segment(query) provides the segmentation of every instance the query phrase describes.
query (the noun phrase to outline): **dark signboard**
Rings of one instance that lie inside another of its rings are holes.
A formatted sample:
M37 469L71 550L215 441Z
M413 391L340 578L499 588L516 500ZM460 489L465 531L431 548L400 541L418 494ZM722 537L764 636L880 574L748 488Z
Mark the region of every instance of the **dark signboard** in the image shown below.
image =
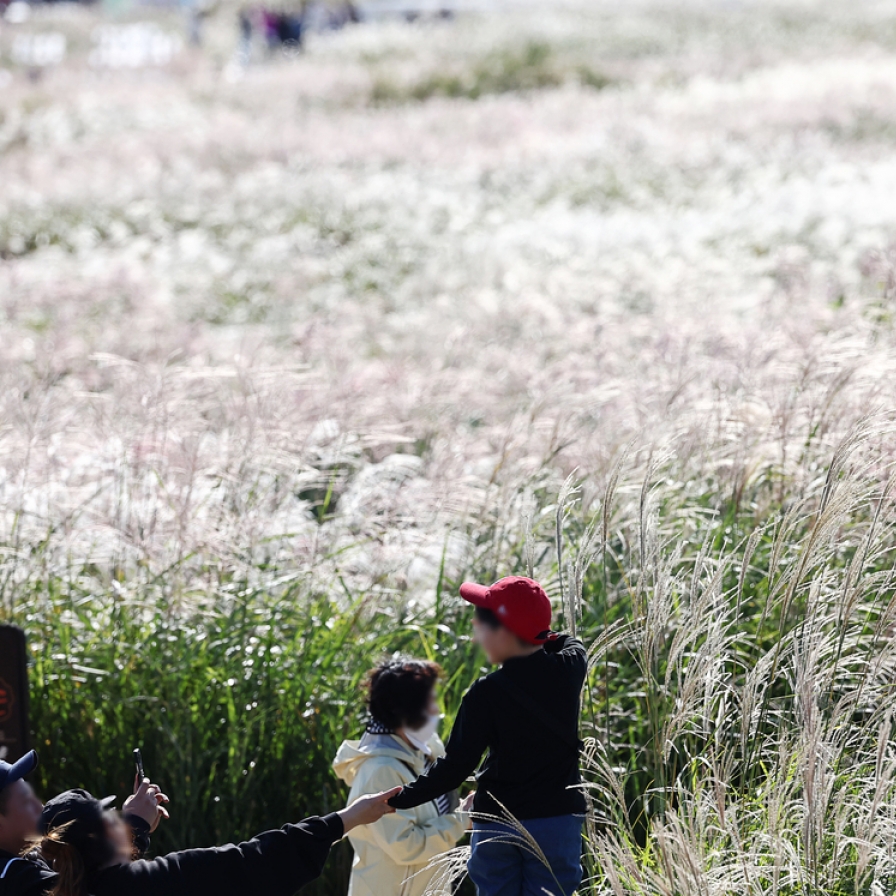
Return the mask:
M28 736L28 691L25 636L23 632L14 626L0 625L0 758L10 762L17 760L29 749Z

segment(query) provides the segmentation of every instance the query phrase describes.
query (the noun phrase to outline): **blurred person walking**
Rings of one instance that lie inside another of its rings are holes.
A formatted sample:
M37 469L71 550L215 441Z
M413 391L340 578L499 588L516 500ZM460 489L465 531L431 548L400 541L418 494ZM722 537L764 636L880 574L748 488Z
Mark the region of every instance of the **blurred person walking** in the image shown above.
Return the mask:
M332 765L338 777L350 785L350 801L364 794L406 785L425 773L445 752L436 732L441 716L435 692L443 670L435 663L405 657L386 661L372 670L368 678L367 697L370 721L361 740L343 742ZM453 848L469 828L469 818L454 791L396 813L353 833L349 838L355 852L348 896L423 896L434 875L426 867L433 859Z
M240 65L245 66L250 62L251 58L253 31L252 18L248 9L243 7L239 10L238 17L238 25L239 35L238 54L237 58Z

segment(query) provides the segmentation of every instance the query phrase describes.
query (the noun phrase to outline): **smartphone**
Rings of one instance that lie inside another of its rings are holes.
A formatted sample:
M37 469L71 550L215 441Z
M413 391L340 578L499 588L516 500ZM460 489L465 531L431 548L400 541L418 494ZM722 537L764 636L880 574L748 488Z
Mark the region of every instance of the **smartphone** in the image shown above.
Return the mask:
M144 767L141 750L138 748L133 749L133 756L137 775L140 783L142 783L145 777Z

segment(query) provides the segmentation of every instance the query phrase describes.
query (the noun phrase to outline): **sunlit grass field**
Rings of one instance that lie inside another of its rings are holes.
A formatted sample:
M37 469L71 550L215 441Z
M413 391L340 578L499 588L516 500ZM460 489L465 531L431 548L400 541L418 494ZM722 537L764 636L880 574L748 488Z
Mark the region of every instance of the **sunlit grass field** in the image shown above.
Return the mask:
M400 648L444 663L448 717L481 667L455 585L530 569L556 599L558 622L593 643L593 670L583 701L592 799L587 894L881 894L896 886L896 756L891 745L894 651L892 457L896 354L896 3L583 3L470 11L448 21L383 21L310 37L305 53L236 62L236 8L219 7L208 20L203 50L185 49L163 70L100 70L87 63L97 12L59 8L0 28L0 614L26 628L32 649L32 711L44 793L75 785L124 793L134 744L174 799L158 850L223 841L339 804L344 795L328 767L339 741L363 729L359 683L373 661ZM64 32L67 61L33 79L10 56L16 33ZM343 893L349 852L341 848L315 893ZM135 14L173 32L184 26L175 14Z

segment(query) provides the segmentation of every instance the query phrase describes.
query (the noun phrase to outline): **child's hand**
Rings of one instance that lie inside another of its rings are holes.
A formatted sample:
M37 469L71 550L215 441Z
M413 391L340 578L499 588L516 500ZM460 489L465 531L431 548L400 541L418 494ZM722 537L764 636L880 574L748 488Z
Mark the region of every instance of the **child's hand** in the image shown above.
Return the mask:
M350 806L338 813L343 821L345 832L347 833L356 826L371 824L381 819L384 815L394 813L395 809L388 805L388 800L395 796L402 790L400 786L387 791L361 797L353 802Z

